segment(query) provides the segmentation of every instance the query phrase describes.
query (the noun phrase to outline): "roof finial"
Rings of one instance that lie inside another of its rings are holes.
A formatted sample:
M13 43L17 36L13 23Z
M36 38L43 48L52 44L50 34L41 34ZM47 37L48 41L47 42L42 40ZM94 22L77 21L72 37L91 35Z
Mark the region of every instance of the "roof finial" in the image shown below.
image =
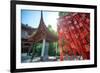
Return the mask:
M43 19L43 13L41 9L41 19Z

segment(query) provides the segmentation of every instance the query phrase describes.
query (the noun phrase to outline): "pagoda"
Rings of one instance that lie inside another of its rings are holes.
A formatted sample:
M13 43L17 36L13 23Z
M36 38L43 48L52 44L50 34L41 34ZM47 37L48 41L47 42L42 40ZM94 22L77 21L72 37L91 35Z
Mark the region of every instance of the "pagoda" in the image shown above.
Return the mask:
M36 32L29 37L28 40L28 41L32 42L33 45L36 43L42 42L43 44L41 50L42 48L41 55L41 60L43 61L47 61L48 59L48 52L49 42L56 42L58 39L58 37L48 30L48 29L45 24L43 18L43 14L41 10L41 16L39 26Z

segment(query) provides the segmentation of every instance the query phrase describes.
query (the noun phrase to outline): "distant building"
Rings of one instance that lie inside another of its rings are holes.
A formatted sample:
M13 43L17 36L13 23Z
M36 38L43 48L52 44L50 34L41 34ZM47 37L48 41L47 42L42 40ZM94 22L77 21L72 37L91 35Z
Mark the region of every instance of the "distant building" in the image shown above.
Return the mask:
M25 53L26 52L28 52L28 48L30 47L30 42L28 42L28 37L36 31L36 29L29 26L27 25L29 24L21 24L21 46L22 50L21 51Z

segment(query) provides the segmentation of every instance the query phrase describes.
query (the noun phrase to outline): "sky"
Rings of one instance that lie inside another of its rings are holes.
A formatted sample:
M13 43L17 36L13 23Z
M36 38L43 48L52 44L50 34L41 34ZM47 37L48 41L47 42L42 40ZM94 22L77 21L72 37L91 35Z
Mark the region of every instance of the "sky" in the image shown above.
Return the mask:
M21 10L21 23L25 24L29 24L27 25L30 26L34 28L38 28L40 22L41 12L41 11L28 10ZM59 16L58 12L44 11L42 11L43 13L43 17L45 25L48 27L48 25L51 25L53 30L57 31L57 19Z

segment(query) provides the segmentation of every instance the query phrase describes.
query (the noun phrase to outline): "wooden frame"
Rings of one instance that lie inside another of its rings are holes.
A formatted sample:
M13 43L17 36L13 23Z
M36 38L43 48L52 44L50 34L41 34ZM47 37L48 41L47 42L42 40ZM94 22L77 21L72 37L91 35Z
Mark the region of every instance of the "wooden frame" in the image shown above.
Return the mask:
M86 68L97 67L97 7L96 6L88 5L82 5L72 4L68 4L54 3L39 2L35 2L31 1L33 2L29 1L11 1L11 39L10 37L11 41L11 65L10 69L11 67L11 72L22 72L37 71L52 70L67 69L71 69ZM83 65L79 65L65 66L61 65L63 66L57 66L45 67L31 68L16 68L16 60L17 62L16 55L16 35L17 37L16 32L16 25L17 25L16 21L17 23L16 18L17 20L16 15L16 11L17 5L27 5L25 6L29 5L44 6L56 7L60 7L65 8L66 7L73 8L77 8L90 9L94 11L93 14L94 12L93 16L94 14L94 24L93 22L94 26L94 41L93 39L94 43L94 56L93 54L94 60L93 58L94 62L95 63Z

